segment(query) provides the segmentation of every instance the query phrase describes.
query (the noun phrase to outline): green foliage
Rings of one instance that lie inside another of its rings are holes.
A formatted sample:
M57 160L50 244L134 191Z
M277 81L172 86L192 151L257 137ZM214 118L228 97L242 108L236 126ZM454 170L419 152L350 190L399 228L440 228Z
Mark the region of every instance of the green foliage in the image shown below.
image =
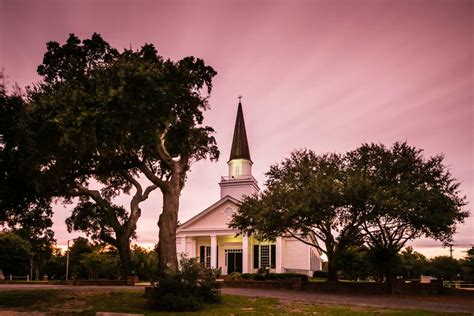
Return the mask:
M351 209L345 196L346 184L344 156L336 154L318 155L310 150L300 150L292 152L290 158L285 159L279 164L273 165L267 173L266 190L262 193L245 199L240 208L239 213L234 215L230 226L255 236L260 239L274 239L278 236L288 235L310 244L327 255L329 261L330 279L336 279L336 258L340 252L359 238L359 225L365 215L365 209ZM324 247L320 246L319 241L324 242Z
M430 262L428 270L429 274L439 279L450 280L456 280L461 272L461 265L459 261L455 259L448 256L436 256L430 260Z
M168 311L195 311L201 309L205 303L219 303L221 300L219 286L216 282L217 270L207 268L202 265L194 258L189 259L183 256L180 261L181 268L178 272L169 271L161 277L148 298L150 308L157 310Z
M0 232L0 267L3 271L4 275L7 276L11 274L15 276L24 276L29 274L29 267L32 254L29 242L12 232Z
M120 273L118 257L112 253L108 253L97 249L92 252L83 254L80 263L85 269L87 271L89 279L115 279L119 277Z
M463 210L467 199L461 195L458 182L452 176L444 164L442 154L424 159L422 150L410 146L405 142L398 142L389 148L379 144L365 144L346 154L330 154L318 155L309 150L297 150L279 164L273 165L267 173L266 191L243 200L239 213L235 214L229 225L262 239L272 239L282 235L291 236L311 245L327 255L329 280L337 280L337 263L348 247L366 244L369 249L368 257L380 274L388 281L394 275L403 273L392 269L400 266L397 254L408 241L423 236L446 242L450 241L458 223L462 223L469 213ZM344 267L350 278L354 276L348 267Z
M401 260L401 264L403 268L403 274L404 278L409 279L419 279L421 274L427 274L427 267L429 263L426 257L420 253L414 251L412 247L410 246L404 249L400 254Z
M157 263L158 259L157 254L155 250L151 250L149 251L142 247L135 245L132 248L132 275L138 276L140 280L151 281L158 279L158 267Z
M390 149L380 144L365 144L346 155L353 174L367 184L361 205L370 210L370 218L361 225L372 256L378 264L388 281L395 272L390 270L396 264L397 254L409 240L423 236L446 242L450 241L455 230L456 224L461 223L469 214L461 209L466 203L466 198L460 195L459 187L460 183L456 181L443 163L444 156L440 155L427 158L423 158L423 151L405 143L396 142Z
M365 279L370 274L369 270L367 251L367 247L354 246L350 246L341 253L338 258L337 263L337 268L340 273L342 278L348 280L358 280ZM315 271L315 274L319 277L323 277L323 275L328 273L321 271ZM316 276L313 274L314 278Z
M52 255L46 263L44 268L44 272L48 277L49 280L60 280L65 279L66 267L66 255L62 253L61 249L57 248L53 250Z
M242 278L242 274L238 272L232 272L229 276L230 279L233 280L240 280Z
M269 280L289 280L295 278L301 278L303 282L304 281L307 282L308 280L308 276L306 275L295 273L245 273L241 274L237 272L235 272L230 275L232 280L238 280L242 279L249 280L264 281Z
M35 181L39 171L30 167L29 155L34 155L33 139L25 126L30 118L23 93L19 87L15 86L13 93L9 94L3 81L3 74L0 70L0 220L4 227L14 232L29 242L32 253L32 267L38 278L42 268L50 258L55 241L52 229L52 211L49 198L43 197L39 194Z
M70 251L69 255L70 259L70 278L81 279L86 279L88 276L88 272L85 267L80 263L84 255L91 253L98 248L97 246L90 243L88 239L81 237L77 237L79 238L74 239L72 244L69 250Z
M65 43L49 42L42 63L37 70L43 80L27 92L26 97L8 96L2 86L0 97L1 174L8 176L0 180L2 197L10 195L5 207L18 209L40 197L48 202L55 197L63 197L66 204L81 199L67 223L69 230L81 230L92 238L116 247L119 253L125 273L130 268L130 240L134 235L137 221L141 214L140 203L147 199L150 193L159 187L163 193L177 200L186 180L186 174L193 162L206 158L217 159L219 154L211 127L203 125L203 112L209 108L208 100L215 71L198 58L186 57L178 61L165 60L151 44L145 44L138 50L126 49L121 52L112 47L98 34L93 34L91 38L82 40L71 34ZM129 207L113 204L115 197L133 192ZM177 218L178 202L169 206L165 203L163 213ZM177 266L176 253L167 253L165 247L159 254L168 256L166 261ZM153 183L144 188L137 180L142 174ZM167 228L176 228L173 219L160 228L160 234ZM167 233L159 238L166 243Z
M313 274L313 278L328 278L328 272L326 271L314 271Z
M465 270L464 275L466 279L474 281L474 247L472 247L466 251L466 255L463 260L462 263L464 270Z

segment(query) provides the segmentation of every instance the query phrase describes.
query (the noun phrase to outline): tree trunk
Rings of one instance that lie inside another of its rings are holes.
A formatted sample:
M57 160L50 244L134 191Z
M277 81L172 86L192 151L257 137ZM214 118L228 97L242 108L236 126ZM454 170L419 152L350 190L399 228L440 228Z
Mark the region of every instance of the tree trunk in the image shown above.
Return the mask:
M328 251L327 255L328 259L328 281L338 281L336 261L336 255L335 257L334 253L329 253Z
M158 224L159 230L158 257L158 262L159 274L162 275L166 270L177 271L178 269L178 263L176 245L176 235L177 221L179 206L179 200L180 188L179 190L179 184L168 190L163 190L163 210L161 215L160 215Z
M122 275L126 278L130 273L131 263L131 255L130 242L130 238L121 237L117 236L116 245L117 243L117 250L118 250L121 262L121 271Z

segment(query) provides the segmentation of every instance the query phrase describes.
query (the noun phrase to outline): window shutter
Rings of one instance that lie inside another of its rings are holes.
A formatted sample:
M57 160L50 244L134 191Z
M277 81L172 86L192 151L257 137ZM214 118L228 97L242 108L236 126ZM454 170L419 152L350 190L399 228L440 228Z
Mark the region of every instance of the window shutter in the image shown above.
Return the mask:
M216 269L219 268L218 257L219 259L219 248L220 247L216 246Z
M200 263L205 263L205 246L200 246Z
M259 267L259 245L254 245L254 269L258 269Z
M272 269L276 268L276 245L274 244L272 245L271 246L271 267Z

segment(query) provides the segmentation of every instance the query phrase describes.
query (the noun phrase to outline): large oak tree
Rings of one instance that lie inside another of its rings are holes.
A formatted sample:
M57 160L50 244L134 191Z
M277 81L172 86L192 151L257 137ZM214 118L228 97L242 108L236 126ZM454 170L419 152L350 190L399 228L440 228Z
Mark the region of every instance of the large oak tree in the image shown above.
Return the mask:
M158 224L159 228L159 263L161 271L177 269L176 232L180 193L186 180L186 174L193 162L204 158L217 159L219 153L216 146L212 128L203 125L203 112L209 107L208 100L215 71L200 59L188 56L176 62L163 59L151 44L146 44L138 50L125 49L122 53L113 48L96 33L91 38L82 41L72 34L63 46L56 42L49 42L42 64L37 69L43 80L28 92L28 114L30 118L27 128L33 134L35 154L29 155L34 169L40 171L38 186L42 195L65 197L67 202L78 196L81 200L69 222L70 227L88 231L100 229L96 236L108 242L121 242L129 252L129 239L135 233L136 224L141 212L139 205L154 189L159 188L163 195L163 207ZM127 213L112 201L120 194L128 193L135 190ZM143 188L144 177L150 180L150 184Z
M352 210L347 199L347 185L348 181L343 156L338 154L318 155L310 150L299 150L292 153L290 158L285 159L279 164L273 165L267 173L266 189L258 195L246 198L242 204L239 213L232 218L231 226L262 239L273 239L281 235L293 237L316 248L327 256L328 264L329 280L337 281L337 257L350 245L356 243L359 239L359 228L364 219L365 213L363 209Z
M467 204L459 189L460 183L452 175L448 169L443 163L444 156L440 155L424 158L422 150L409 145L405 142L398 142L389 147L379 144L364 144L355 150L348 153L346 157L349 170L366 184L363 197L360 201L359 207L363 207L371 213L369 219L363 222L361 227L372 256L380 263L385 280L390 281L392 277L391 264L399 251L411 240L422 237L432 238L446 244L451 242L457 226L470 214L462 208Z

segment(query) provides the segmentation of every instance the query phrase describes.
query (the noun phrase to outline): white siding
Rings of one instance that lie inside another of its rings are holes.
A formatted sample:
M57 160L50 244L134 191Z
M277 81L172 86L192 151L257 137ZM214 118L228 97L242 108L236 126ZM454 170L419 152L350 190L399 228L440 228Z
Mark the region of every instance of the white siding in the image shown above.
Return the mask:
M309 255L308 246L298 240L286 239L284 243L283 257L283 261L282 266L284 269L305 270L310 270L308 265L309 259Z

